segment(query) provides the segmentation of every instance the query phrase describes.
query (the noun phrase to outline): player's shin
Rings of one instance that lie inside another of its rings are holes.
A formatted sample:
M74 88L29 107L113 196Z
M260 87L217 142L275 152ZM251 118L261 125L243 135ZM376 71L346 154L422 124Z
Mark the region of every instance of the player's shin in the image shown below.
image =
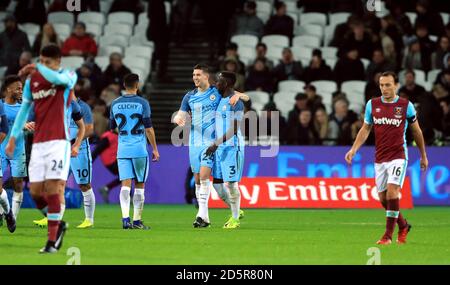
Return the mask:
M124 186L122 186L120 192L120 203L122 214L122 218L124 219L129 218L130 200L130 187Z
M13 193L12 204L12 210L15 218L16 216L16 219L18 215L23 201L23 192L15 192Z
M399 198L394 198L396 199L389 199L387 200L386 221L386 228L385 237L391 239L392 241L392 236L395 229L395 226L397 222L397 220L399 216Z
M229 190L230 196L230 204L232 213L232 217L235 219L239 219L240 206L241 196L238 185L238 182L228 182L226 184Z
M218 195L227 205L229 207L231 206L230 201L230 196L228 190L224 187L224 183L214 183L213 186L216 191Z
M0 205L5 213L9 213L10 209L10 206L7 194L5 189L2 189L0 195Z
M89 222L94 223L94 216L96 204L95 195L92 188L91 188L86 191L82 192L84 204L85 217Z
M134 213L133 214L133 221L140 221L142 217L143 207L144 209L145 195L145 190L142 188L135 188L135 190L133 198Z
M48 195L47 199L48 203L48 215L47 213L48 221L48 239L49 241L54 243L56 241L58 229L61 217L60 213L61 211L61 205L60 198L59 194L50 194L52 195Z
M406 220L403 216L400 210L399 213L397 220L397 225L398 225L400 229L404 229L407 225L407 221ZM385 210L387 210L387 200L385 199L386 200L382 200L381 203Z
M209 223L208 202L210 194L210 182L209 178L204 180L200 180L200 187L198 200L199 206L199 216L207 222Z

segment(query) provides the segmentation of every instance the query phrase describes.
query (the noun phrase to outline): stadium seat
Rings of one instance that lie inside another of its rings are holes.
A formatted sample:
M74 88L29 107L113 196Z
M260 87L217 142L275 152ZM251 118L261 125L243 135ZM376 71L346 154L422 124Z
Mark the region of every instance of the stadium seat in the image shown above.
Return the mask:
M135 24L135 17L133 13L129 12L114 12L109 14L107 20L108 20L108 24L113 23L118 23L127 24L131 26L134 26Z
M25 24L20 24L18 25L21 30L28 34L33 35L37 35L40 31L40 26L36 24L32 23L23 23ZM32 44L31 42L30 44Z
M95 57L95 63L100 67L102 71L105 71L107 67L109 64L109 57L107 56L99 56Z
M250 97L252 103L252 107L257 111L259 112L260 111L263 109L264 105L268 103L270 99L270 97L269 93L261 91L248 91L244 92Z
M171 2L167 1L164 1L166 16L166 20L168 25L170 22L171 13L172 9Z
M332 40L334 36L335 26L334 26L328 25L330 26L326 26L324 30L324 34L323 45L325 46L329 46L329 45Z
M127 24L117 23L108 23L108 24L104 26L104 35L121 35L128 36L128 37L132 35L132 26L131 26Z
M91 34L95 36L96 37L100 37L103 33L102 25L95 23L87 23L86 26L86 31Z
M299 24L299 20L298 15L297 13L289 12L287 12L286 15L292 18L294 22L294 27L298 25Z
M442 70L438 69L432 69L434 70L430 70L427 75L427 81L432 84L434 83L438 75Z
M444 25L448 24L450 21L450 14L448 13L441 12L440 14L443 21Z
M298 35L300 36L295 36L293 39L293 46L306 46L315 48L316 47L320 47L320 39L314 36L308 35Z
M326 63L326 64L330 66L331 70L334 70L334 68L336 64L338 59L336 59L328 58L324 59Z
M153 48L152 48L148 46L130 46L125 49L125 55L126 57L130 56L143 57L141 58L151 59L153 52Z
M365 95L364 91L365 91L366 82L364 81L356 80L352 80L350 81L346 81L342 83L341 87L341 91L345 93L346 93L347 99L352 103L363 105L365 104Z
M335 81L325 80L318 80L316 81L312 81L311 84L315 86L317 94L321 95L323 98L323 102L327 104L331 104L332 100L332 93L336 92L337 90L337 84Z
M325 14L321 13L313 12L309 12L311 13L304 13L300 14L300 25L313 24L319 25L323 27L325 26L327 22L327 18Z
M370 64L370 60L369 60L365 58L360 58L361 62L362 61L364 68L364 70L367 70L368 65Z
M147 12L143 12L138 15L138 24L141 25L139 24L144 24L148 25L149 24L149 20Z
M308 24L304 25L300 25L298 29L296 31L296 35L311 35L316 37L322 40L324 35L324 31L322 26L315 24Z
M57 23L53 24L54 29L60 39L66 39L70 36L71 32L71 28L68 24L62 23Z
M266 55L267 58L273 61L274 65L276 66L281 58L282 58L282 52L284 48L283 47L273 46L268 46L268 47Z
M91 23L97 24L101 26L103 26L104 25L106 20L104 14L100 12L97 12L90 11L86 12L83 12L79 14L77 20L78 22L82 22L86 24Z
M420 85L424 86L427 85L426 80L426 76L424 70L414 69L415 77L415 82ZM405 74L406 70L403 70L399 72L399 82L402 84L404 84L405 78Z
M297 7L297 2L295 1L285 1L283 2L287 5L286 6L287 13L290 13L297 14L298 16L299 10Z
M293 46L291 49L294 55L294 58L301 61L303 66L305 67L305 66L309 65L310 60L311 60L313 48L307 46L297 45L298 46Z
M267 13L269 15L273 14L272 13L272 7L271 3L270 3L263 1L258 1L256 4L256 9L257 13L260 12Z
M135 66L130 66L132 67L129 67L131 71L132 72L138 75L140 80L140 89L141 91L144 86L144 84L147 78L149 73L146 71L142 69Z
M246 46L240 46L238 50L239 57L241 61L243 61L246 66L252 64L256 56L256 53L255 48L253 48Z
M74 22L74 14L73 14L69 12L53 12L48 14L48 22L55 24L56 23L63 23L68 24L72 29Z
M262 37L261 42L265 43L268 47L270 46L285 47L289 47L289 39L287 36L281 35L267 35Z
M297 80L283 80L285 81L280 81L278 84L278 89L279 91L292 92L304 92L304 88L305 84L303 81Z
M148 46L154 48L154 42L148 40L147 37L141 34L136 34L132 36L129 41L129 45L142 46Z
M322 53L322 58L327 59L337 59L337 56L338 48L334 47L321 47L320 49Z
M84 61L83 57L79 56L66 56L61 58L61 66L68 69L75 70L80 67L81 67Z
M8 14L8 12L4 11L0 11L0 20L2 23L4 19Z
M148 73L150 72L150 61L148 60L143 59L142 57L130 56L125 56L123 60L123 63L132 70L133 67L141 69Z
M116 52L122 55L123 55L123 48L119 46L109 45L105 45L107 46L100 46L99 48L98 55L101 56L109 56L111 53Z
M242 46L250 47L254 49L256 46L258 42L258 37L257 37L253 35L235 35L231 37L230 41L235 43L239 46L239 50Z
M148 25L143 24L139 24L135 26L134 25L134 30L133 35L139 35L146 38L147 37L147 33Z
M115 45L120 46L124 48L128 46L128 37L127 37L123 35L105 35L100 37L99 44L100 46L109 45Z
M417 17L417 13L413 12L406 12L405 14L407 15L412 25L413 27L414 25Z
M342 23L345 23L350 15L352 15L348 12L337 12L339 13L334 13L330 14L330 20L329 22L330 26L336 27L338 25Z
M106 15L109 11L112 4L112 2L107 0L101 0L100 3L100 12L101 12Z
M270 14L270 13L258 11L257 13L257 17L260 18L263 23L266 23L269 19L271 15Z
M365 106L366 105L362 104L350 102L349 107L349 109L353 111L357 114L359 114L364 110Z
M289 113L293 108L295 103L295 98L297 94L297 92L280 91L274 94L274 102L276 105L281 114L284 118L287 118Z
M27 34L28 42L29 40L30 45L34 45L33 44L36 38L36 35ZM63 41L64 39L59 38Z

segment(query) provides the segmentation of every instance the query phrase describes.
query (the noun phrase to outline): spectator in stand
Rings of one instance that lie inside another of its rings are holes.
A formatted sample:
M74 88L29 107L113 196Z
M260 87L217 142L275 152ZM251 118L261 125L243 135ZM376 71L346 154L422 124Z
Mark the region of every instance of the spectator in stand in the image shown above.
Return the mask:
M106 116L107 109L106 105L104 101L100 99L96 99L94 103L94 106L92 110L93 121L94 123L94 134L96 138L97 139L101 137L103 133L105 133L109 128L109 124L108 120Z
M340 145L352 145L351 127L354 122L358 120L358 116L356 113L349 109L349 102L343 95L339 95L334 98L333 107L333 111L330 116L329 123L330 133L329 138L334 140L335 144Z
M236 81L234 87L234 89L240 92L244 92L245 86L245 79L244 75L240 74L239 71L238 67L238 63L235 59L231 58L229 58L224 62L224 66L223 70L235 73L236 77Z
M439 38L437 49L432 53L431 58L431 69L443 69L444 67L444 59L446 55L450 53L450 50L449 37L445 35L444 35Z
M405 50L402 65L402 69L423 69L421 47L419 42L417 38L413 38L409 43L407 48Z
M421 55L423 70L427 71L430 70L431 66L431 55L432 53L435 49L435 43L429 38L428 29L426 23L416 22L416 35L418 39L420 45Z
M20 56L18 62L12 66L8 67L8 68L6 71L5 76L10 75L17 75L21 69L27 65L32 63L32 56L31 52L27 51L23 51Z
M12 15L7 15L4 19L5 30L0 33L0 66L14 67L17 63L22 52L30 50L30 45L26 33L22 31L18 28L16 18Z
M298 116L297 120L293 121L288 127L287 138L287 144L292 145L316 145L320 144L319 136L314 127L314 124L312 118L312 114L311 110L307 109L301 112Z
M244 115L243 120L241 124L241 128L243 135L244 133L245 139L250 142L248 143L251 145L256 145L257 143L258 129L258 118L256 110L252 107L252 103L250 99L249 101L243 102L244 104Z
M372 55L373 51L373 45L372 38L370 34L364 30L364 23L361 21L355 21L351 28L351 32L344 36L344 41L343 45L339 48L338 56L341 57L349 47L356 48L358 51L359 56L363 58L370 59Z
M264 134L263 134L261 129L258 130L259 137L260 136L278 136L280 142L284 142L285 138L286 128L286 122L284 118L280 115L281 113L277 108L275 103L271 102L269 102L263 107L263 111L259 119L259 122L263 122L266 121L267 130L266 130ZM276 115L279 115L279 122L278 126L273 126L272 121L272 117ZM278 128L278 134L275 128L275 127Z
M294 20L290 16L286 15L286 4L280 1L275 3L276 14L270 17L270 18L266 24L265 29L265 34L268 35L276 34L277 35L285 35L291 40L293 36L294 24Z
M398 92L399 96L405 97L406 98L413 103L414 103L418 102L418 98L425 95L425 91L424 87L416 84L415 79L415 72L412 70L408 69L405 73L405 81L404 85L400 88Z
M447 93L450 93L450 67L448 67L439 73L434 84L437 85L441 86ZM449 56L449 60L450 62L450 58Z
M396 66L385 59L383 52L381 49L375 49L373 53L372 60L368 66L366 72L366 79L369 80L373 78L376 73L387 71L392 71L396 70Z
M346 35L351 33L353 25L357 22L361 20L360 19L358 15L353 14L346 19L348 20L344 23L338 24L335 28L334 32L333 37L330 43L330 46L339 47L343 46L345 42L344 40Z
M365 75L364 66L358 56L358 50L354 47L350 47L346 52L344 56L337 61L334 71L334 77L338 84L340 84L345 81L352 80L365 80Z
M262 59L256 59L254 65L250 67L247 77L245 81L245 90L253 90L264 91L269 93L273 93L273 78L271 73L267 67Z
M78 78L79 79L84 79L89 81L90 83L90 88L96 95L100 93L102 85L102 82L101 78L102 74L100 73L95 72L94 65L94 64L95 63L87 61L83 63L81 67L76 70Z
M351 126L351 131L352 141L354 141L359 131L362 128L364 121L365 114L364 109L359 115L358 120L354 122ZM370 133L365 143L368 145L374 145L375 143L375 141L374 132L370 132Z
M307 104L308 108L314 113L318 108L324 108L324 106L322 102L322 97L316 93L316 88L314 85L310 84L306 84L304 87L305 94L306 94L308 99Z
M101 93L100 98L105 104L106 107L109 108L114 100L119 97L119 93L116 89L111 87L112 86L109 86L104 89L103 89Z
M40 26L47 22L47 17L46 8L43 0L16 0L17 4L15 8L14 14L16 18L18 23L34 23Z
M263 34L264 28L264 24L261 19L256 16L256 3L252 1L249 1L245 3L244 13L236 16L232 24L231 30L233 35L238 35L242 34L253 35L257 36L259 39Z
M61 47L62 43L59 38L52 24L50 23L46 23L42 28L39 34L38 33L33 44L32 50L34 56L38 56L39 55L42 48L50 44L57 45L55 46Z
M75 24L72 35L68 38L66 40L63 45L62 50L62 54L65 56L79 56L88 57L97 55L97 46L95 41L90 35L86 33L86 28L85 23L79 22Z
M416 6L417 16L416 20L416 24L420 22L421 23L426 23L431 34L439 36L445 33L444 25L441 17L438 11L433 10L428 0L418 0Z
M443 118L443 111L440 106L440 101L445 100L446 97L449 98L448 93L439 86L434 86L432 92L427 92L422 96L418 97L415 105L417 112L417 118L422 130L426 145L432 145L435 141L437 133L442 132L443 128L442 124Z
M293 124L291 123L297 120L298 120L298 115L299 115L301 111L308 109L308 96L304 93L298 93L295 98L296 101L294 107L293 105L293 109L289 112L288 117L288 124Z
M123 80L124 76L132 72L131 71L131 70L123 64L122 59L122 55L118 53L115 52L110 54L109 59L109 64L103 73L102 78L103 83L103 87L107 86L111 84L118 84L119 86L123 86Z
M450 137L450 100L441 100L440 103L443 113L443 136L446 137Z
M237 70L236 72L242 75L245 75L245 65L239 58L238 51L238 47L236 43L231 42L227 45L225 53L225 56L220 58L219 61L219 69L224 71L225 67L225 63L229 60L234 60L237 64Z
M301 80L303 72L303 68L301 62L294 60L292 52L290 48L284 48L282 52L282 58L279 64L274 68L273 73L275 77L277 83L283 80Z
M303 78L306 83L317 80L332 80L333 78L333 73L330 67L330 66L327 65L325 61L322 57L322 52L318 49L314 49L312 53L312 57L309 66L305 68L305 70L303 74Z
M267 52L267 48L266 44L262 43L258 43L256 46L256 54L255 63L257 59L258 60L262 60L267 68L268 70L272 70L274 66L274 64L271 60L266 57Z
M322 144L328 145L329 144L327 141L329 133L329 121L325 108L321 107L314 112L314 127L317 134Z
M401 59L402 51L404 46L402 37L398 26L393 16L389 15L385 15L381 20L380 42L383 53L386 60L390 65L395 66L397 70L401 65ZM413 35L412 25L411 27L409 36ZM409 24L409 17L405 16L408 22Z
M381 72L377 72L379 73L375 73L371 79L372 80L368 80L367 85L366 83L364 94L365 92L365 102L368 102L370 99L381 96L381 93L379 85L379 78L381 74Z

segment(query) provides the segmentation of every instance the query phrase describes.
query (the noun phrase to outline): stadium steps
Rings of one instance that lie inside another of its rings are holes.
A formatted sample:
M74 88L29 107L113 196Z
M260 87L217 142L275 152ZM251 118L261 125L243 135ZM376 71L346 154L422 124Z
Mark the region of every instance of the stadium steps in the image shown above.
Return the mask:
M171 121L172 114L178 110L182 99L185 93L194 88L192 81L192 69L194 65L200 62L207 62L209 54L209 46L207 42L206 29L200 21L194 21L192 29L196 33L190 34L190 39L181 46L176 45L173 41L169 46L170 47L168 60L167 73L174 80L169 83L159 83L153 80L148 92L148 96L152 111L152 119L157 137L158 143L170 143L171 132L175 126Z

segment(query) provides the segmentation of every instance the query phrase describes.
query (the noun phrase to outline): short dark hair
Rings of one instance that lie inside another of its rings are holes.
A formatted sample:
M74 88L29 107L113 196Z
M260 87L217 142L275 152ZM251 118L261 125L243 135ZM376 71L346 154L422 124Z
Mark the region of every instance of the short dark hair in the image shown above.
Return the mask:
M196 64L193 69L195 70L197 69L201 70L205 73L209 74L210 72L210 68L207 64L199 63L200 64Z
M233 42L229 42L227 46L226 47L227 50L232 50L236 51L238 50L238 46L237 44Z
M137 83L139 83L139 76L137 74L133 73L130 73L124 76L124 84L125 88L135 88Z
M8 75L10 76L6 76L3 80L3 83L0 90L0 95L1 95L5 92L7 87L12 84L16 82L21 81L21 78L19 76L15 75Z
M234 85L236 82L236 76L234 72L225 71L221 71L223 72L220 72L220 76L221 76L226 79L227 82L229 86L234 86Z
M393 77L394 81L394 83L398 83L399 81L398 77L396 73L392 71L386 71L382 73L380 77L389 77L389 76Z
M278 2L276 2L275 5L275 9L278 10L281 8L286 6L286 4L284 2L280 1Z
M267 45L265 43L261 42L257 44L256 47L256 48L261 47L265 48L267 51Z
M246 4L247 9L255 10L256 8L256 2L252 1L247 1Z
M57 45L51 44L42 48L40 54L43 56L55 59L61 58L61 50Z
M415 78L415 73L413 69L406 69L404 73L405 77L407 74L412 74Z

